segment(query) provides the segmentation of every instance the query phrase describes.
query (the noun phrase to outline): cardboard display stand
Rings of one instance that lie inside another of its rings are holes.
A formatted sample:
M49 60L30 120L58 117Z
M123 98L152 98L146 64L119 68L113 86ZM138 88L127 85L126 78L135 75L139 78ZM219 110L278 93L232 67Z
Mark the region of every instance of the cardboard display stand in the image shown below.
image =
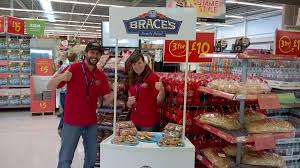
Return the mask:
M110 7L110 37L116 39L115 56L115 71L114 94L114 100L117 100L117 75L118 39L130 39L134 38L143 39L156 39L177 40L195 40L196 36L196 11L192 8L147 8L141 7L137 8L133 7L123 8L116 8ZM183 130L182 141L186 145L183 147L172 147L168 148L164 147L158 147L156 143L152 143L148 144L140 142L137 146L116 145L111 143L112 138L116 135L116 101L114 101L114 122L113 135L100 144L101 151L100 156L100 167L107 168L118 168L122 167L141 168L164 168L168 167L177 168L194 168L195 158L195 148L185 136L186 110L187 86L187 72L188 68L186 68L185 77L184 102L183 125ZM188 67L188 50L186 50L186 67ZM121 12L127 15L120 15ZM187 49L189 44L187 41Z

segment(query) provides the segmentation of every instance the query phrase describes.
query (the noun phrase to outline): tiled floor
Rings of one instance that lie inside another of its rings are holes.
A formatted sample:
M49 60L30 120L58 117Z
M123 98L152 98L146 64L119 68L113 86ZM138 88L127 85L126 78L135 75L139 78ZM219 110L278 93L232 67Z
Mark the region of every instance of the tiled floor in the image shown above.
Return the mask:
M6 112L0 111L0 168L53 168L57 167L58 158L58 154L60 146L60 139L57 133L57 126L59 119L55 116L52 115L48 116L32 116L30 112L12 112L14 111ZM84 151L83 150L82 141L80 141L75 154L72 166L72 168L81 168L83 164Z

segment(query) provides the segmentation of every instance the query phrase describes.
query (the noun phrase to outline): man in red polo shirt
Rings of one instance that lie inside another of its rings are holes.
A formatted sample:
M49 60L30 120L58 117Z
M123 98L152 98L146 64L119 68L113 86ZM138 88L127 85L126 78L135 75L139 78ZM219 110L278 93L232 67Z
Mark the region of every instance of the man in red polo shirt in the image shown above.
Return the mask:
M93 168L96 160L97 138L96 140L97 128L97 118L96 116L97 100L99 96L104 96L104 104L110 104L113 100L107 79L103 72L97 69L96 65L100 58L103 51L101 45L96 42L91 42L87 44L85 51L85 59L81 62L70 65L63 70L62 73L49 81L47 87L50 91L67 85L66 93L64 117L64 124L61 136L62 140L61 148L59 154L59 159L58 168L70 168L73 158L80 136L82 136L85 153L84 168Z

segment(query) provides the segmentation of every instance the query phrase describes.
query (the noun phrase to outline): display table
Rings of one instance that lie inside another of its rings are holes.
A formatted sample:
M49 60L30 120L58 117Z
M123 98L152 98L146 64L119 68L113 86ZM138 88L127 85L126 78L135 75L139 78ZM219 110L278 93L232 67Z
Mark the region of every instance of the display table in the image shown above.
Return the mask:
M135 146L115 145L111 143L113 136L109 137L100 144L100 164L101 168L194 168L195 162L195 148L191 142L186 138L185 145L184 147L158 147L156 143L147 143L139 142L139 144Z

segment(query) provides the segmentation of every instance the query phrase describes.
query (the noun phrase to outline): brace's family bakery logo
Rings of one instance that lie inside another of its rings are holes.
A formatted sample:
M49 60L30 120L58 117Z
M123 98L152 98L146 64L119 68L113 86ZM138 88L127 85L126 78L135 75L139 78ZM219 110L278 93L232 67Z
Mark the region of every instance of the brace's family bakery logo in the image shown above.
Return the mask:
M150 10L148 13L144 13L140 15L137 17L127 20L123 20L126 30L127 34L137 34L142 37L164 37L168 34L178 34L180 28L182 23L182 21L178 21L174 19L172 19L154 10Z

